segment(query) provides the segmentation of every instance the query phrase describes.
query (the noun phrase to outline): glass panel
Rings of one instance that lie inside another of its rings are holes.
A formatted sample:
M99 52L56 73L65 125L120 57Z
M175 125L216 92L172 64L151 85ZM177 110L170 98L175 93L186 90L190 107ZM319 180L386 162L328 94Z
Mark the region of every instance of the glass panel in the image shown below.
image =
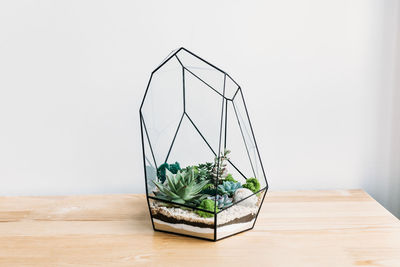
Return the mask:
M229 207L223 210L217 214L217 239L220 239L253 228L258 213L265 193L265 189L257 194L254 194L250 191L245 188L241 188L236 191L233 197L235 202L239 201L245 197L249 197L248 198Z
M177 54L177 56L181 62L188 72L202 80L206 83L221 95L223 95L224 79L224 73L216 69L207 63L192 55L184 50L180 50Z
M178 162L182 168L199 164L201 163L212 162L215 156L212 151L196 129L190 121L186 115L184 117L178 131L176 138L172 147L168 162L171 163Z
M181 118L183 114L183 80L182 67L175 57L172 57L159 69L152 76L145 99L143 103L142 112L144 120L157 165L161 165L166 159L169 149L171 143L178 127Z
M215 153L218 153L218 148L220 140L220 129L223 97L218 94L194 76L186 71L185 72L185 94L186 112L212 148Z
M154 162L153 156L150 148L150 144L147 137L143 123L142 124L142 132L144 151L144 158L146 181L148 182L146 183L147 189L150 195L155 188L155 187L154 183L152 181L157 179L156 170L156 166Z
M171 51L168 55L168 56L165 57L161 63L157 66L156 70L165 62L170 59L171 55L174 55L175 53L178 49L175 49Z
M250 160L251 165L254 176L251 176L257 178L260 182L262 188L266 187L266 179L262 168L261 161L258 155L256 144L254 139L247 114L246 109L241 91L240 89L239 92L233 100L233 104L235 115L240 125L241 132L242 132Z
M158 230L181 234L193 236L207 239L214 240L214 216L211 212L209 217L203 217L199 216L197 212L193 209L182 207L178 205L173 205L156 200L152 199L149 199L151 213L155 229Z
M249 137L242 129L243 120L237 118L232 102L228 100L227 113L227 122L226 147L233 151L230 156L230 161L243 173L246 178L255 177L256 175L253 169L253 158L249 155L252 150L247 147L251 142L246 142L246 138L248 139Z

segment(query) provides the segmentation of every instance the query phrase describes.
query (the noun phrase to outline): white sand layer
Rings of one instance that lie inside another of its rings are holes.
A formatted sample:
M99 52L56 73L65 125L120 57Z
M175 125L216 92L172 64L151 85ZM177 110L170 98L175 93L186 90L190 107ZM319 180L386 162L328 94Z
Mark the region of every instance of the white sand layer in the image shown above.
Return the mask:
M203 228L185 224L174 224L165 222L157 219L153 219L154 225L156 229L161 230L177 233L200 237L210 239L214 239L214 229L210 228ZM252 220L252 221L241 223L232 224L220 227L217 228L217 239L218 239L249 229L253 226L255 219Z
M247 230L253 227L255 220L254 218L253 220L252 220L248 222L231 224L223 226L221 227L220 225L217 229L217 239L220 239L227 236L238 233L242 231Z

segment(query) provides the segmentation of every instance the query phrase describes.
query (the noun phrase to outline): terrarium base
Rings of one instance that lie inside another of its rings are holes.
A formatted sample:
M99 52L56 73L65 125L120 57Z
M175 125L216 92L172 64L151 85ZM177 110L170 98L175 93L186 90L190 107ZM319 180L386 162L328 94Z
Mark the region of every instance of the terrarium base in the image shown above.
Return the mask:
M176 233L199 237L213 240L214 238L214 230L210 228L202 228L189 225L185 224L173 224L167 223L157 219L153 219L155 229L160 230Z
M181 234L198 237L204 238L212 240L214 239L214 228L206 228L198 227L186 224L174 224L165 222L157 219L153 219L155 229L165 231ZM223 226L218 226L217 231L217 239L223 238L232 235L252 228L254 223L255 219L247 222L231 224Z
M187 208L183 209L177 206L168 205L162 202L151 200L150 203L150 208L155 230L158 230L206 239L215 240L215 231L214 227L215 217L201 217L193 210ZM260 202L260 196L253 195L250 199L254 197L257 201L242 202L223 210L217 214L217 221L216 238L217 240L243 231L251 229L254 225Z

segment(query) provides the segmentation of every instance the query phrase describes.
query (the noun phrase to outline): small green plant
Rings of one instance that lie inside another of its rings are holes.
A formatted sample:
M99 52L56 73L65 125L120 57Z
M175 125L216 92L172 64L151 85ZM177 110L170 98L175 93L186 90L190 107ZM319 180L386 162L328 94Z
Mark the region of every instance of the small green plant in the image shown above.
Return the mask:
M249 178L245 181L247 182L243 185L243 188L246 188L250 190L254 193L258 192L260 189L260 185L259 181L255 178Z
M199 208L213 212L214 212L215 205L215 201L210 199L204 199L198 207ZM209 218L214 216L214 214L213 213L209 213L204 211L196 210L195 212L200 216L205 218ZM216 209L216 212L219 212L218 206Z
M207 184L203 187L203 188L201 192L202 194L206 194L215 196L217 193L217 191L214 184L209 184L211 183Z
M218 185L218 190L219 194L223 195L226 194L231 197L232 197L235 191L239 188L241 188L241 186L240 182L239 182L223 181L223 183L222 185Z
M160 182L163 183L165 182L166 178L166 170L168 170L172 173L174 174L178 173L179 170L181 170L180 164L177 162L176 162L172 164L165 163L161 164L157 169L157 176Z
M197 165L196 167L197 167L199 174L197 179L200 181L205 180L210 180L212 179L212 175L213 163L208 162L206 163Z
M213 163L209 162L205 162L207 163L202 163L198 165L198 168L202 168L211 172L211 171L213 167Z
M229 173L229 175L228 173L224 180L227 181L229 181L237 183L239 181L237 181L233 178L232 174Z
M197 183L194 176L194 170L187 172L183 171L176 174L171 173L167 168L166 170L166 183L161 183L153 180L153 182L159 190L154 192L157 197L171 201L181 204L193 204L197 205L204 199L209 196L205 194L200 194L200 192L207 183L207 181Z
M205 164L201 164L193 166L188 166L182 169L183 170L187 172L191 172L193 170L194 172L196 181L199 182L207 180L209 181L211 178L211 172L209 169L209 168L208 164L212 164L211 163L207 163Z
M228 197L228 195L226 194L224 195L217 195L215 200L217 203L217 207L221 209L222 208L227 207L231 205L232 205L232 199ZM214 197L209 197L209 199L214 199Z

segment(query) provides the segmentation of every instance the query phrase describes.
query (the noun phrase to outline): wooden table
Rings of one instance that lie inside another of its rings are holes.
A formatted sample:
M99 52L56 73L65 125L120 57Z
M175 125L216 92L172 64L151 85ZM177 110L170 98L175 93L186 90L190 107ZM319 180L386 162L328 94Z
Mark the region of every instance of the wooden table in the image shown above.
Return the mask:
M308 191L274 192L269 193L253 230L216 242L212 242L172 235L153 231L144 195L115 195L32 197L0 197L0 266L122 266L145 265L194 266L306 266L400 266L400 222L362 190L346 190L344 191Z

